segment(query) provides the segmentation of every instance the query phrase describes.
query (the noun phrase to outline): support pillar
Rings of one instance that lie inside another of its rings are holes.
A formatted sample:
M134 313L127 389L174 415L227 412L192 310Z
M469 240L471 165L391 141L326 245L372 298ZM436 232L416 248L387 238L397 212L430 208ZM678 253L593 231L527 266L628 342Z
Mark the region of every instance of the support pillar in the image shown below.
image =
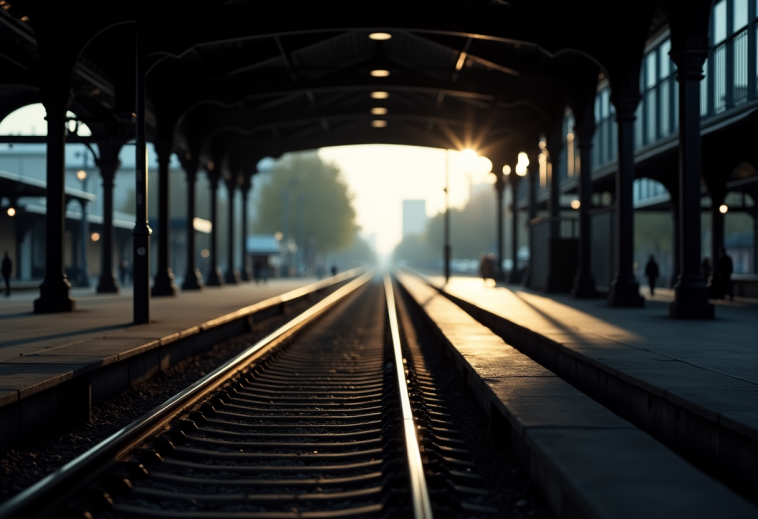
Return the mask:
M512 226L511 241L511 249L512 267L509 274L508 283L515 284L519 282L521 277L517 267L518 259L518 222L517 199L517 191L520 179L515 169L517 167L514 165L509 176L512 196L511 199L511 222Z
M679 174L680 276L675 288L675 301L670 304L669 315L674 318L714 319L715 315L714 306L708 302L708 290L701 273L701 209L700 205L701 165L700 108L700 84L703 77L702 66L708 54L708 48L690 48L683 46L671 50L672 58L677 65L677 79L679 86Z
M225 283L235 285L240 283L240 276L239 271L235 269L234 263L234 244L235 240L234 223L235 218L234 205L236 179L235 174L226 179L226 183L228 190L228 238L227 269L225 275Z
M578 270L574 282L572 294L575 298L594 298L598 295L591 267L591 225L589 212L592 204L591 156L592 144L592 135L594 131L594 123L591 129L586 129L578 132L580 157L580 172L578 186L580 207L579 212Z
M174 276L169 264L170 249L169 244L170 237L169 194L169 169L173 143L169 140L163 140L155 143L159 167L158 210L159 214L158 235L158 267L151 293L152 297L161 296L175 296L178 291L174 283Z
M539 158L541 151L536 145L534 147L530 146L528 153L529 164L528 169L528 222L529 234L530 266L523 281L526 286L530 286L531 279L531 264L533 263L534 243L534 234L531 223L533 219L537 217L537 195L539 188Z
M681 260L681 256L680 247L681 247L680 232L681 227L679 217L679 203L678 196L674 197L674 193L670 193L672 208L673 232L672 240L673 258L673 263L672 276L670 282L670 288L674 288L679 280Z
M134 324L146 324L150 322L150 294L149 290L150 276L150 236L152 232L148 222L148 173L146 139L146 121L145 82L146 74L144 50L146 35L147 14L143 5L139 10L136 28L135 79L135 109L136 113L135 130L135 193L136 197L135 218L135 226L132 232L133 240L133 268L132 272L133 290L133 308Z
M219 173L214 169L209 167L208 171L208 175L211 187L211 222L212 226L211 233L210 258L210 267L206 279L206 286L223 286L224 282L222 273L218 266L217 242L218 230L217 207L217 195L219 179ZM213 166L219 168L220 166Z
M634 166L634 124L636 117L635 112L641 98L638 94L623 96L612 96L616 112L616 119L618 130L618 158L616 176L616 231L617 253L616 275L611 283L608 304L615 307L643 307L645 299L639 294L639 284L634 274L633 266L634 258L634 219L633 196Z
M560 156L562 149L562 140L560 134L558 133L548 140L547 145L549 156L549 205L549 215L551 219L550 228L550 240L560 238L560 226L559 222L560 212L560 180L559 176Z
M62 90L59 94L46 94L42 100L45 107L48 128L46 141L47 145L46 163L47 168L46 217L46 249L45 253L46 267L44 280L40 286L40 297L34 301L34 313L69 312L75 310L75 300L70 297L70 285L64 270L65 183L65 133L66 113L72 101L70 89Z
M78 287L89 288L90 286L88 263L88 258L89 224L87 210L88 201L80 198L81 214L82 218L80 228L79 256L77 260L78 272ZM87 178L84 183L84 190L87 190Z
M186 230L187 236L186 240L187 246L187 265L183 283L181 288L186 291L193 290L201 290L203 286L202 276L196 266L196 247L194 223L195 215L196 180L198 164L196 160L192 159L189 163L184 166L187 184L187 217Z
M118 155L120 147L111 147L102 143L98 145L100 156L96 163L100 170L103 190L103 225L101 239L101 269L96 293L119 293L119 287L113 267L113 190L116 171L120 166Z
M503 229L504 214L503 203L504 205L505 179L505 175L499 170L494 173L496 176L496 181L494 186L496 195L497 218L496 222L497 236L496 242L497 244L497 263L495 269L495 273L498 280L504 280L505 277L502 268L504 252L504 227Z
M242 210L242 220L240 224L241 264L240 276L242 281L249 281L253 280L253 274L251 269L248 264L247 257L246 241L247 237L248 215L248 197L251 186L251 174L244 174L242 183L240 187Z

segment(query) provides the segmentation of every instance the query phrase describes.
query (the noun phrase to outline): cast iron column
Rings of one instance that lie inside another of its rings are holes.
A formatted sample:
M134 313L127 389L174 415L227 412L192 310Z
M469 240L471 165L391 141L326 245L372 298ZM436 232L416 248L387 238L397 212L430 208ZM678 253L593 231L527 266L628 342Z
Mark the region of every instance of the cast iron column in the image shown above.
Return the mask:
M624 307L644 307L644 299L639 292L639 284L636 279L633 268L634 254L634 219L633 196L634 167L634 124L636 117L635 112L640 100L639 94L624 97L615 96L613 100L616 111L616 119L618 131L618 156L616 176L616 211L617 271L611 285L608 301L609 306Z
M579 208L579 226L578 269L571 294L576 298L592 298L597 297L595 282L591 269L591 227L590 216L592 187L591 170L592 135L594 131L594 123L591 129L579 130L580 172L578 186L580 207Z
M182 290L201 290L203 287L202 275L196 267L196 245L194 224L195 214L196 180L198 163L194 158L184 165L186 175L187 189L187 215L186 230L187 236L186 241L187 245L186 254L187 267L182 285Z
M217 215L217 194L219 179L219 174L217 170L221 167L215 165L207 170L208 176L211 186L211 223L212 227L211 232L210 261L210 266L206 280L206 286L223 286L223 276L218 266L217 247L218 226Z
M113 191L115 175L120 165L118 157L119 146L111 147L106 144L99 144L100 157L96 163L100 170L103 190L103 224L101 240L101 270L96 293L119 293L119 288L113 267Z
M509 283L514 284L521 282L517 266L518 244L518 222L517 199L517 191L520 180L520 178L516 172L516 166L514 165L509 176L512 196L511 201L511 222L512 226L511 241L511 249L512 267L509 276Z
M496 172L496 181L495 185L497 208L497 263L495 272L498 277L498 280L504 280L504 275L502 269L504 250L504 230L503 225L504 215L503 206L504 202L505 182L504 174L501 170Z
M672 49L671 55L677 66L677 80L679 84L679 176L680 274L679 279L675 287L675 301L670 304L669 313L672 318L688 318L711 319L715 317L714 306L708 302L708 290L701 273L701 224L700 189L701 183L700 84L703 77L702 66L708 54L708 48L689 48L683 47Z
M721 248L724 247L724 214L720 212L720 207L724 202L725 196L725 192L721 190L716 190L709 186L711 201L711 222L712 226L711 237L711 258L713 270L715 271ZM713 285L713 279L709 285ZM713 295L712 291L709 295Z
M234 262L234 244L235 240L234 225L235 216L234 209L234 204L236 180L236 176L232 174L226 179L226 183L228 190L228 239L227 268L224 281L228 284L240 284L240 273L235 269Z
M88 251L89 225L87 209L88 200L80 199L81 212L82 218L80 228L80 244L79 257L77 263L79 267L78 282L78 287L90 287L88 267ZM83 186L83 191L87 192L88 177L84 179Z
M526 286L530 286L531 278L531 265L533 264L534 242L534 234L532 224L532 220L537 217L537 195L539 187L539 158L541 151L538 147L529 146L527 154L529 160L528 173L528 222L530 266L526 273L526 278L522 280Z
M159 214L158 237L158 268L152 290L152 296L175 296L177 291L174 281L174 276L169 264L170 217L169 204L169 169L173 143L169 140L162 140L155 143L159 167L158 210Z
M557 135L547 141L549 157L549 215L551 219L550 228L550 239L560 239L560 227L559 223L560 213L560 180L559 176L560 158L563 143L560 135Z
M47 168L46 217L46 267L44 280L40 286L40 297L34 301L34 312L39 313L74 311L76 301L70 297L70 284L67 279L64 268L65 182L65 133L66 113L72 101L70 89L59 93L43 95L42 100L45 107L48 128L46 141L47 147L46 163Z
M242 210L242 220L240 224L240 229L241 267L240 276L242 281L251 281L253 278L253 273L248 265L246 244L248 220L248 197L251 186L251 174L245 173L242 177L242 182L240 186Z
M135 89L136 93L135 106L136 115L135 130L135 169L136 197L135 226L132 233L133 237L133 315L135 324L145 324L150 322L150 309L149 305L150 289L150 236L152 232L148 223L148 172L146 143L145 72L144 43L146 36L146 22L148 18L142 6L140 10L136 26L136 82Z

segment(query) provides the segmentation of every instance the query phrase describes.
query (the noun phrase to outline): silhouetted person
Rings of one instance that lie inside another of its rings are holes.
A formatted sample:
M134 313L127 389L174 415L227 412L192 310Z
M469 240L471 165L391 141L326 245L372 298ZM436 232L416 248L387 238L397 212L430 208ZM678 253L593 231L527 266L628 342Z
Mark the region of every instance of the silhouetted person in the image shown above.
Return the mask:
M657 264L653 255L650 255L649 259L646 265L645 272L645 276L648 278L649 282L651 296L654 295L654 291L657 277L659 276L659 269Z
M707 256L703 261L701 268L701 273L703 277L704 283L708 284L712 269L710 261Z
M332 265L331 268L331 272L332 276L335 276L337 274L337 270L338 270L336 265Z
M121 286L125 286L126 282L126 278L127 268L128 263L127 260L123 260L118 264L119 278Z
M480 274L486 285L488 279L494 279L494 275L495 263L493 254L486 255L481 253L480 260L480 264L479 268Z
M727 294L732 301L733 299L731 277L733 270L733 263L731 257L726 253L726 249L722 247L719 252L719 257L714 270L714 277L713 284L716 288L717 297L722 298Z
M2 262L1 272L5 282L6 290L5 297L9 297L11 295L10 284L10 277L13 270L13 265L9 255L8 251L5 251L4 256Z

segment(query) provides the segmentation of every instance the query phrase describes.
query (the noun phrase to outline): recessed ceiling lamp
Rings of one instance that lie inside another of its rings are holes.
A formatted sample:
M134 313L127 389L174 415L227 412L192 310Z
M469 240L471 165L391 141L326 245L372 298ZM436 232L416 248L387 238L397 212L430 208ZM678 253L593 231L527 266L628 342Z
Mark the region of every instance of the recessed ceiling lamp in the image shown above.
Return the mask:
M388 70L378 69L376 70L372 70L370 74L374 77L387 77L391 74Z
M375 91L371 93L371 98L376 99L386 99L390 96L388 92L380 91Z
M373 120L371 123L372 127L377 128L383 128L387 126L387 121L383 120Z
M382 32L378 32L374 33L370 33L369 38L373 40L380 41L388 40L392 38L392 35L388 33Z
M388 110L384 107L375 107L371 109L371 113L374 115L383 115L387 114Z

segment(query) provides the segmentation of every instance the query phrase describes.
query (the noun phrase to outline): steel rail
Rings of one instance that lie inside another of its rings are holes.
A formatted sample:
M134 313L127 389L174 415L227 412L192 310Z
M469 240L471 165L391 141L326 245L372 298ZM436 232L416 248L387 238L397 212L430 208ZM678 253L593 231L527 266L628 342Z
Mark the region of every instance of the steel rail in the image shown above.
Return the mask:
M33 517L59 503L63 493L83 486L112 461L125 453L203 397L232 378L240 371L294 334L338 302L364 285L376 275L373 268L347 284L244 351L140 418L115 433L94 447L6 502L0 508L0 519L23 518Z
M405 370L405 365L402 352L397 313L393 288L389 273L385 272L384 281L388 314L400 400L410 482L411 486L411 494L414 519L433 519L433 514L418 443L412 411Z

